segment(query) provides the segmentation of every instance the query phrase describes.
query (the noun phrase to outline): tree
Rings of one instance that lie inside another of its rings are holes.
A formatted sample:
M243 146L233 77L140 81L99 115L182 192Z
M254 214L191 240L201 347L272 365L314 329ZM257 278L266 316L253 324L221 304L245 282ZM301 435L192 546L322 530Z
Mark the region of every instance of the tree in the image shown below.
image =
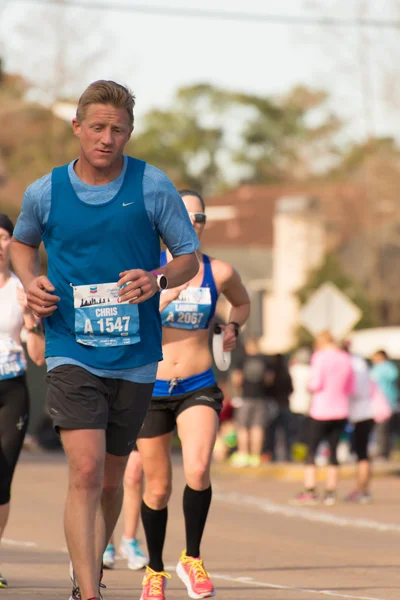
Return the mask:
M154 110L146 115L142 124L142 132L134 138L133 144L137 155L161 167L180 185L192 185L206 193L215 192L231 183L262 183L304 180L314 176L322 169L328 168L334 137L341 124L333 115L326 115L324 108L327 98L324 92L298 87L285 96L277 99L226 90L205 83L178 89L172 108L163 111Z
M55 131L60 144L60 150L59 165L68 162L76 156L77 144L69 124L59 119L47 108L31 102L26 99L26 92L29 87L28 83L20 76L6 74L0 85L0 139L1 157L4 164L4 169L7 179L4 186L0 188L0 204L2 208L15 218L19 212L24 190L33 181L48 172L55 166L51 146L48 142Z
M363 314L359 322L356 324L355 329L362 329L370 327L374 325L370 303L359 285L353 280L344 274L337 257L334 253L328 253L325 257L323 264L317 269L311 272L307 281L303 287L299 289L296 295L301 305L304 305L307 301L318 289L323 283L330 282L337 286L350 300L360 308ZM303 327L299 327L297 331L297 345L310 345L313 339L312 335Z
M374 309L376 323L380 325L397 325L400 317L400 308L398 286L396 279L400 257L400 234L398 225L400 218L400 204L398 193L400 182L400 147L393 138L371 138L367 141L354 144L342 150L340 163L327 175L332 179L354 183L364 188L365 201L363 207L363 216L364 224L362 236L357 239L349 240L345 247L341 249L341 261L348 275L355 278L366 291Z
M153 110L144 116L142 127L145 129L133 138L132 142L127 147L134 155L156 166L167 173L174 182L177 187L191 187L205 194L211 193L223 184L224 180L216 158L221 145L222 133L219 128L203 127L196 116L183 110L179 104L176 109L168 111Z
M313 177L330 164L335 150L333 138L341 126L340 122L333 114L325 114L324 106L329 96L324 92L299 86L290 91L289 94L275 100L242 94L233 95L232 100L252 109L252 115L248 120L244 128L241 147L235 155L235 161L242 165L247 165L249 173L246 183L269 183L305 180ZM318 123L311 126L311 118L318 112Z

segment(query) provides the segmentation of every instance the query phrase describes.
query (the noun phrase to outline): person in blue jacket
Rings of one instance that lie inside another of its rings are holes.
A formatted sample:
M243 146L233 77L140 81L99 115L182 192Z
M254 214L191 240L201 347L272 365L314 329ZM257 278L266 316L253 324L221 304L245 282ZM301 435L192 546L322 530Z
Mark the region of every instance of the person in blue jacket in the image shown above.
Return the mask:
M27 188L11 246L12 263L25 289L29 308L45 322L48 395L47 406L68 458L69 478L65 515L65 532L73 569L72 600L100 599L99 578L103 553L120 513L124 470L151 399L158 363L162 359L159 291L182 285L197 274L199 263L195 253L199 244L181 197L165 174L144 162L124 155L124 147L132 135L135 98L127 88L115 82L100 80L89 85L79 100L72 128L80 143L79 158L36 181ZM48 259L48 275L39 275L39 247L43 241ZM160 268L160 237L174 259Z
M372 357L371 377L386 397L390 404L393 411L393 415L388 421L376 425L377 456L381 458L388 459L390 455L391 447L392 435L398 427L398 409L399 389L398 385L399 381L399 372L397 366L390 360L388 355L385 350L378 350Z

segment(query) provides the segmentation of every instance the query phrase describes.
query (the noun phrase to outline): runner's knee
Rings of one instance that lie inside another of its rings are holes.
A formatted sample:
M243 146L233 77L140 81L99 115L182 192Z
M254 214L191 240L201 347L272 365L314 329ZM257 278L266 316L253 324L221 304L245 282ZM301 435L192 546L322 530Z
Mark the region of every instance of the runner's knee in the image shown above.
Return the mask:
M70 466L70 487L83 490L100 490L103 483L103 460L95 457L81 457Z
M170 498L172 490L172 484L166 481L164 482L154 482L146 481L146 490L145 495L151 508L158 510L166 507Z
M186 478L187 483L192 489L199 490L205 489L209 487L209 476L210 466L208 461L204 459L197 459L192 462L185 468L185 472Z
M142 481L142 469L140 465L132 469L127 469L125 473L124 480L124 487L129 488L127 489L132 489L136 488L141 485Z

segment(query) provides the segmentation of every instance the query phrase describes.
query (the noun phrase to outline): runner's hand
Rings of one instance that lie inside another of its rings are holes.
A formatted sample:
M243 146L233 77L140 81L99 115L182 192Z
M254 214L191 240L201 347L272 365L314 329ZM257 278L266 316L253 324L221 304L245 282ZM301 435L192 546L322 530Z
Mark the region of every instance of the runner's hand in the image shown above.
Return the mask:
M53 294L55 288L46 276L41 276L34 279L29 285L26 290L27 304L28 307L36 316L41 318L50 316L57 308L56 304L60 301L59 297Z
M222 329L224 334L223 341L223 348L224 352L230 352L236 348L236 343L237 339L235 333L235 329L233 325L220 325L221 329Z
M134 269L120 273L120 279L117 284L120 288L119 295L121 302L125 302L129 301L130 304L139 304L151 298L154 294L158 292L157 278L153 273L145 271L141 269Z

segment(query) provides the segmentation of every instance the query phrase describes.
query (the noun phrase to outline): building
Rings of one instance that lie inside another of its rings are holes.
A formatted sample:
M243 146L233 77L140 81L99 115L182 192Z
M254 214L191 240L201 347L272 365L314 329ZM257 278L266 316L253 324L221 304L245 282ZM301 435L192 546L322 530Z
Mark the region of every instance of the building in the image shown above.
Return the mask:
M357 234L365 229L367 216L363 207L364 194L362 188L345 184L331 185L242 186L225 194L207 200L208 223L203 238L203 244L207 252L231 263L237 268L250 292L252 300L252 311L248 327L250 334L260 337L265 352L284 352L292 347L298 320L299 307L295 292L306 283L310 270L317 268L327 251L346 245ZM225 311L222 305L220 311Z

